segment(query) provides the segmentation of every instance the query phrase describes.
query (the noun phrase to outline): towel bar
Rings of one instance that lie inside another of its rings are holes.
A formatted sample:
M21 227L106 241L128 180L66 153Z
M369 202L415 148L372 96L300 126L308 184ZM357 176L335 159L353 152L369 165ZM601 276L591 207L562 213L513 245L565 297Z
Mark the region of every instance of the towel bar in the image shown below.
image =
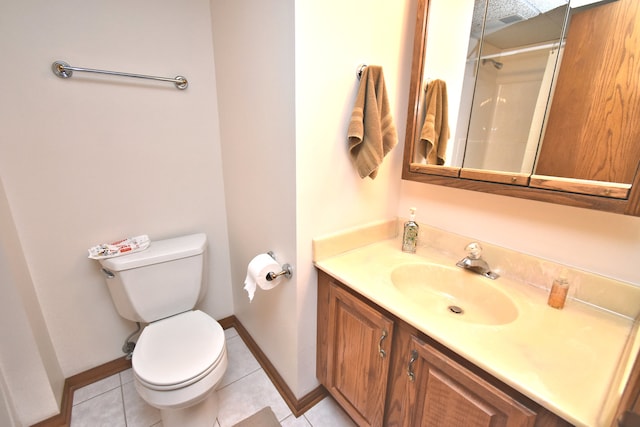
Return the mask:
M171 82L175 84L176 88L183 90L188 87L188 82L186 78L182 76L177 76L174 78L169 78L152 76L112 71L75 67L71 66L65 62L61 61L55 61L51 67L54 74L59 77L64 79L69 78L73 75L73 71L95 73L120 76L138 78Z

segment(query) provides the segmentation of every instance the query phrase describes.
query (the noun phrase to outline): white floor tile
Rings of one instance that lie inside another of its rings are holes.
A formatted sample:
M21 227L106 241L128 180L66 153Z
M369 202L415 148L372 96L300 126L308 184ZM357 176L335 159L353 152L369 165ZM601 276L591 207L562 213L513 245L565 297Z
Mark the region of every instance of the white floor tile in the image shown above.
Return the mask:
M309 423L304 416L304 415L297 418L296 419L293 414L281 421L281 426L284 427L313 427Z
M259 364L244 342L238 335L234 337L226 340L228 363L228 367L219 387L220 389L261 368Z
M146 403L139 395L136 390L133 381L122 385L122 391L124 402L125 414L127 427L148 427L160 422L161 418L160 411Z
M331 397L327 397L308 410L304 415L311 425L315 427L329 426L336 427L355 427L356 425L346 414L338 404Z
M104 393L110 390L120 387L120 378L118 374L116 374L81 388L74 391L73 398L73 405L80 403Z
M249 416L266 406L270 406L278 420L282 420L289 416L291 412L277 390L262 369L260 369L229 385L218 390L220 409L218 419L221 427L229 427Z
M129 382L132 382L134 378L132 368L127 369L127 370L120 372L120 380L123 385Z
M123 404L122 395L120 388L116 388L79 404L73 407L70 425L72 427L126 427Z
M236 329L232 327L224 330L226 340L227 339L232 338L239 335Z
M351 427L356 426L331 397L325 398L302 416L295 418L280 395L235 329L231 328L225 331L229 362L229 367L218 390L219 396L220 412L214 427L229 427L266 406L270 406L283 427ZM150 406L140 398L134 386L132 369L128 369L122 372L75 391L71 422L71 427L162 427L159 410Z

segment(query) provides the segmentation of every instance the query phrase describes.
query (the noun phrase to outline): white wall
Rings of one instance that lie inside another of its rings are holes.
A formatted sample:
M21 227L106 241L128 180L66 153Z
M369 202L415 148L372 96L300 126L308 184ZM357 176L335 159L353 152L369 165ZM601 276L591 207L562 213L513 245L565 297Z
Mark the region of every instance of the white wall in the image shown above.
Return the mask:
M297 304L299 328L299 391L307 391L315 385L316 275L312 265L311 241L314 237L355 225L396 216L398 202L398 191L407 109L407 103L416 1L355 0L351 1L331 0L320 2L296 2L296 109L297 185L298 297ZM346 133L359 82L354 74L360 63L383 66L391 106L400 142L385 159L375 180L359 178L348 157Z
M398 215L403 216L403 206L418 206L417 220L452 232L580 269L620 280L640 286L640 272L637 266L640 259L640 217L633 217L521 199L418 183L403 181ZM464 256L464 248L460 248L460 255Z
M296 258L296 189L293 36L293 0L285 1L244 0L240 1L213 0L211 4L221 133L232 274L231 288L234 300L234 313L291 388L295 390L298 358L296 297L298 277ZM258 290L251 304L243 287L248 264L254 256L272 250L279 262L294 265L293 278L268 292Z
M25 425L30 425L40 420L56 414L58 409L58 404L48 378L33 332L30 328L26 313L15 287L14 282L5 277L5 271L9 269L4 248L0 247L0 291L2 295L0 302L0 339L3 344L0 351L0 376L9 390L7 401L13 408L9 407L9 413L15 410L15 416ZM4 401L1 406L6 406Z
M298 398L315 388L316 279L311 260L311 239L318 235L356 224L395 215L402 152L396 148L385 160L376 179L360 179L351 164L347 152L346 130L358 84L354 71L360 63L383 65L400 138L404 135L412 30L405 31L405 26L414 27L406 5L381 1L294 2L290 2L253 0L230 2L212 1L212 14L225 178L232 266L235 313ZM242 288L247 266L253 255L272 249L281 261L293 263L294 273L292 280L269 292L258 292L250 305Z
M0 370L0 425L8 427L18 427L19 425L18 417L15 410L10 394L11 392L6 384L6 381L4 380L4 376Z
M0 375L0 425L30 425L42 419L56 414L61 400L64 377L60 369L24 257L2 183L0 178L0 296Z
M26 2L0 2L0 49L6 61L16 65L9 78L0 82L0 173L32 280L62 372L66 378L121 356L122 341L136 326L118 317L96 263L87 259L87 248L100 242L145 233L153 240L191 232L206 232L210 240L210 290L201 307L216 319L233 314L220 149L210 14L208 0L192 0L178 4L164 0L89 2L75 0L58 3L38 0ZM50 69L53 60L64 60L76 66L164 76L185 75L191 83L187 91L179 91L171 84L76 73L71 79L61 80Z

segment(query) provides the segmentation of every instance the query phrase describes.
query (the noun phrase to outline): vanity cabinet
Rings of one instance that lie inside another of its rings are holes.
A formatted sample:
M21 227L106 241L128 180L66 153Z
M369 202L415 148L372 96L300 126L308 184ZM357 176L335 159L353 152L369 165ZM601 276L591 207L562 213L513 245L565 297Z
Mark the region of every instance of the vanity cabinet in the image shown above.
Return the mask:
M350 290L322 271L318 271L318 323L317 378L359 426L415 426L526 427L550 427L571 426L566 422L412 327Z
M419 337L418 332L405 328L399 328L396 332L396 340L394 347L395 358L392 373L392 385L389 390L388 410L385 425L390 426L471 426L475 427L514 426L528 426L532 427L536 425L536 413L516 398L501 390Z
M317 368L317 375L320 381L328 390L336 400L359 426L381 426L383 422L384 408L390 359L389 355L393 336L394 325L393 321L325 277L319 289L318 320L318 347Z

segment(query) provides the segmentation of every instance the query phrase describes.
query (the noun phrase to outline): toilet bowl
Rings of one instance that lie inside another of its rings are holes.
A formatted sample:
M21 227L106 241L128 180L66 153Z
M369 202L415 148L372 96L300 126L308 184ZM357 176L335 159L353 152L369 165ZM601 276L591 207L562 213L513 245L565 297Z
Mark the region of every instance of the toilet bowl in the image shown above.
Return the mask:
M142 399L152 406L161 410L164 427L211 425L217 414L217 396L215 392L226 370L228 364L224 332L221 326L213 319L204 313L196 310L183 313L152 323L143 330L133 354L132 362L135 387Z
M228 364L224 332L220 324L207 314L194 308L205 293L204 260L206 237L203 233L152 242L147 250L127 255L100 260L115 307L121 316L132 321L147 323L136 343L132 358L134 385L140 397L150 405L159 409L164 427L212 427L217 417L218 409L216 389L220 383Z

